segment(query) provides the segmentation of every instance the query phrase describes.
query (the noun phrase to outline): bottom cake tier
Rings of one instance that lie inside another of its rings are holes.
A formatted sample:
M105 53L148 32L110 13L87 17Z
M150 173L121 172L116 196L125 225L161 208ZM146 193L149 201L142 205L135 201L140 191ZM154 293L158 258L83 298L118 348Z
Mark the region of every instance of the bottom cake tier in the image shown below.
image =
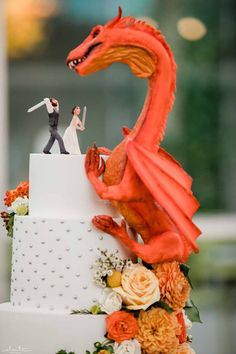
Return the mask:
M38 311L32 311L20 309L16 309L9 303L0 304L0 353L21 353L44 354L54 354L63 349L74 352L77 354L85 354L87 349L93 351L93 343L104 340L104 335L106 332L105 319L106 315L88 315L90 314L78 315L61 314Z

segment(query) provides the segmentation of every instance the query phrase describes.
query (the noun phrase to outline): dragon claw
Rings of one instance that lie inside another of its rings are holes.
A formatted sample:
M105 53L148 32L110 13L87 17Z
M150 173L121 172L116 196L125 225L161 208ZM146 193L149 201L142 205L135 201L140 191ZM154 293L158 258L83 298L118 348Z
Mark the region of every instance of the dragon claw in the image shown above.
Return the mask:
M99 151L95 143L94 146L92 148L88 148L86 155L85 164L85 168L87 175L92 175L92 174L98 177L104 172L105 168L105 161L101 158L100 157Z
M123 221L120 227L115 221L114 221L112 217L105 215L98 215L100 216L95 216L92 220L92 222L96 227L102 231L110 234L114 236L118 236L124 230L124 226L125 222Z

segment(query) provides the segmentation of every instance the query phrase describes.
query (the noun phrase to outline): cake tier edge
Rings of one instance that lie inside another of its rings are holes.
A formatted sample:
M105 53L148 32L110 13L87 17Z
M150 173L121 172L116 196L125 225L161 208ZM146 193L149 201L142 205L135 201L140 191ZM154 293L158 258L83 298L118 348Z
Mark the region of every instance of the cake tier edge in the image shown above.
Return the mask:
M106 331L105 320L106 315L74 315L49 313L45 312L44 313L35 311L17 310L9 303L4 303L0 305L0 352L6 352L11 353L19 352L39 354L54 354L62 349L80 354L85 354L86 350L92 350L95 342L104 340L104 335Z

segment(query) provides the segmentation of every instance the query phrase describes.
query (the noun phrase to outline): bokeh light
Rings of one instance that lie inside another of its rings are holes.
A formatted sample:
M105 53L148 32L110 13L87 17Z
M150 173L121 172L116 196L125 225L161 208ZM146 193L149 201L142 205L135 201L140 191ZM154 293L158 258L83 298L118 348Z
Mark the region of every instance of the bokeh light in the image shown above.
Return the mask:
M200 20L196 18L190 17L186 17L180 19L177 24L177 29L180 35L185 39L190 41L194 41L199 40L206 35L207 31L207 29L204 23Z
M8 51L10 57L20 57L34 50L36 46L44 40L46 35L44 31L44 23L45 19L56 14L58 11L58 5L56 0L20 0L20 4L18 0L8 0L6 3L7 19Z

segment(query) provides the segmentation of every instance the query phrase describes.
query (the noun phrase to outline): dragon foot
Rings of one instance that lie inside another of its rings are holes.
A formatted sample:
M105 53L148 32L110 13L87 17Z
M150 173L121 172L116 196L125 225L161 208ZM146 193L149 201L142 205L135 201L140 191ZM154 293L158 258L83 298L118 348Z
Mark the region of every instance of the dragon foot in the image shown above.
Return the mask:
M95 226L100 230L109 234L116 238L132 252L138 257L147 263L151 264L158 263L166 262L175 260L181 262L186 262L186 256L184 253L184 245L180 235L174 232L170 231L165 232L161 234L154 236L148 241L144 244L139 243L135 240L131 238L127 231L124 219L119 226L110 216L103 215L95 216L92 221Z
M105 170L105 162L103 158L100 158L99 150L98 149L96 145L94 144L95 145L91 148L88 148L85 161L85 169L88 176L94 175L92 176L99 177Z
M105 215L98 215L100 216L95 216L92 220L92 222L98 229L111 235L120 239L124 239L123 238L128 236L129 238L126 228L126 224L124 220L121 223L121 225L118 225L112 218L112 217Z

